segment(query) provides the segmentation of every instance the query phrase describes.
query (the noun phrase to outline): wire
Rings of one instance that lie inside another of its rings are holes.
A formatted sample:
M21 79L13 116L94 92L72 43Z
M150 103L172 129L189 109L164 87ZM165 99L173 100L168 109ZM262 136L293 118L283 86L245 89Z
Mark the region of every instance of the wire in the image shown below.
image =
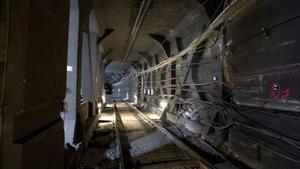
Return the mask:
M213 20L215 16L218 12L220 8L221 7L223 2L225 1L223 0L219 3L219 5L212 16L210 22L209 22L210 24Z
M134 25L131 33L133 35L129 36L132 38L129 41L129 45L126 51L125 55L123 59L123 64L126 61L134 44L135 41L138 33L140 29L140 27L143 22L145 15L147 12L152 2L152 0L147 0L147 1L146 5L145 2L146 0L143 0L143 2L138 14L137 19L136 17L136 21ZM145 3L146 6L144 6Z
M167 38L159 44L161 44L161 45L168 41L170 39L175 37L176 35L177 34L173 34L172 36L167 39ZM194 23L194 22L189 20L189 23L188 21L189 24L186 24L185 27L181 28L183 30L188 27L191 26L189 25ZM156 45L152 45L154 46L150 48L152 49L149 49L149 51L156 49ZM147 56L151 56L149 53ZM177 32L179 32L178 30ZM163 62L162 60L161 62Z
M196 53L201 53L205 51L210 49L215 46L216 42L220 39L221 31L219 31L217 35L216 35L214 40L211 43L211 44L206 43L197 47L195 47L195 49L191 52L189 52L189 56L191 56ZM190 60L183 61L183 63L181 62L182 63L178 66L183 66L187 67L192 65L196 65L197 63L191 63L190 62L191 58ZM166 72L171 70L175 70L174 69L168 69L170 68L168 67L167 66L166 70L162 71L158 71L161 73ZM210 62L205 63L201 62L198 62L198 63L207 64ZM206 58L204 59L208 59L210 60L214 58ZM172 61L170 64L174 64ZM165 61L160 62L162 63ZM150 73L153 71L148 72ZM155 71L157 70L152 70ZM175 71L176 70L177 70L176 68ZM200 49L202 50L199 50Z

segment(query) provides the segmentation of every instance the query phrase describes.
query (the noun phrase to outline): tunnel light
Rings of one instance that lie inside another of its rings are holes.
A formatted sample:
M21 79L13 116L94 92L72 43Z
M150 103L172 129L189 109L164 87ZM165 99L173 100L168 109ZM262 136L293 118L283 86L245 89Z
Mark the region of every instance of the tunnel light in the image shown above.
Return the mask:
M106 103L106 96L104 95L102 95L102 99L103 103Z
M160 101L160 106L163 110L164 109L167 107L168 103L165 101Z
M73 71L73 67L68 65L67 66L67 72L72 72Z
M102 103L98 103L97 105L98 109L101 109Z
M137 95L134 95L134 104L137 104L138 98L137 100Z
M97 105L98 109L98 114L101 114L101 111L102 103L98 103Z

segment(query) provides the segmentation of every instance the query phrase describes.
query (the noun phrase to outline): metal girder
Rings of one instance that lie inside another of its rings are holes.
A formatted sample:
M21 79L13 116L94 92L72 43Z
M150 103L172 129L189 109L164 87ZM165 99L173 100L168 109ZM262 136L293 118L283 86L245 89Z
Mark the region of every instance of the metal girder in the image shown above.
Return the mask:
M108 36L114 31L114 29L108 28L106 28L102 36L97 38L97 43L98 45Z

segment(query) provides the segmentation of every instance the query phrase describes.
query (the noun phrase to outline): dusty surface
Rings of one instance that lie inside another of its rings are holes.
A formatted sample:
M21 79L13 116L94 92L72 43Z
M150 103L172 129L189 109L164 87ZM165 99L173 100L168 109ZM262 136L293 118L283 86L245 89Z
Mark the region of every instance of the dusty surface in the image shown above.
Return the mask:
M86 151L83 155L80 165L78 169L113 169L118 168L117 165L117 160L111 160L107 155L109 151L110 150L115 146L113 124L113 109L109 107L110 108L106 108L99 119L98 127L94 130L94 134L92 140L89 145ZM112 153L115 153L114 150ZM114 154L112 155L115 156Z
M125 103L119 102L117 106L116 116L122 120L118 123L119 128L121 143L123 151L122 152L125 165L125 168L143 168L147 169L168 168L200 168L194 159L174 144L163 134L159 130L148 123L136 112ZM119 154L116 147L113 124L114 115L112 106L110 105L102 114L97 128L95 129L92 141L82 159L82 164L80 169L95 169L118 168ZM156 115L152 115L152 118L157 119Z

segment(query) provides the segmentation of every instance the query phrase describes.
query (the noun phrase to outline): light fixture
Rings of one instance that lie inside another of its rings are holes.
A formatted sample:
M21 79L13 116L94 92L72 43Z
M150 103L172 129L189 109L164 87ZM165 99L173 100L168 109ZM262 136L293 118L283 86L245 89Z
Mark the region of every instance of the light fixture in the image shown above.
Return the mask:
M168 103L165 101L160 101L160 106L163 110L164 109L167 107Z
M134 104L138 104L136 103L138 102L137 95L132 96L134 97Z
M73 67L68 65L67 66L67 72L73 72Z
M103 103L99 102L97 103L98 113L99 114L101 114L101 110L102 104Z
M103 104L106 103L106 97L104 93L102 96L102 100Z
M154 94L154 90L155 89L151 88L151 96L155 95Z

